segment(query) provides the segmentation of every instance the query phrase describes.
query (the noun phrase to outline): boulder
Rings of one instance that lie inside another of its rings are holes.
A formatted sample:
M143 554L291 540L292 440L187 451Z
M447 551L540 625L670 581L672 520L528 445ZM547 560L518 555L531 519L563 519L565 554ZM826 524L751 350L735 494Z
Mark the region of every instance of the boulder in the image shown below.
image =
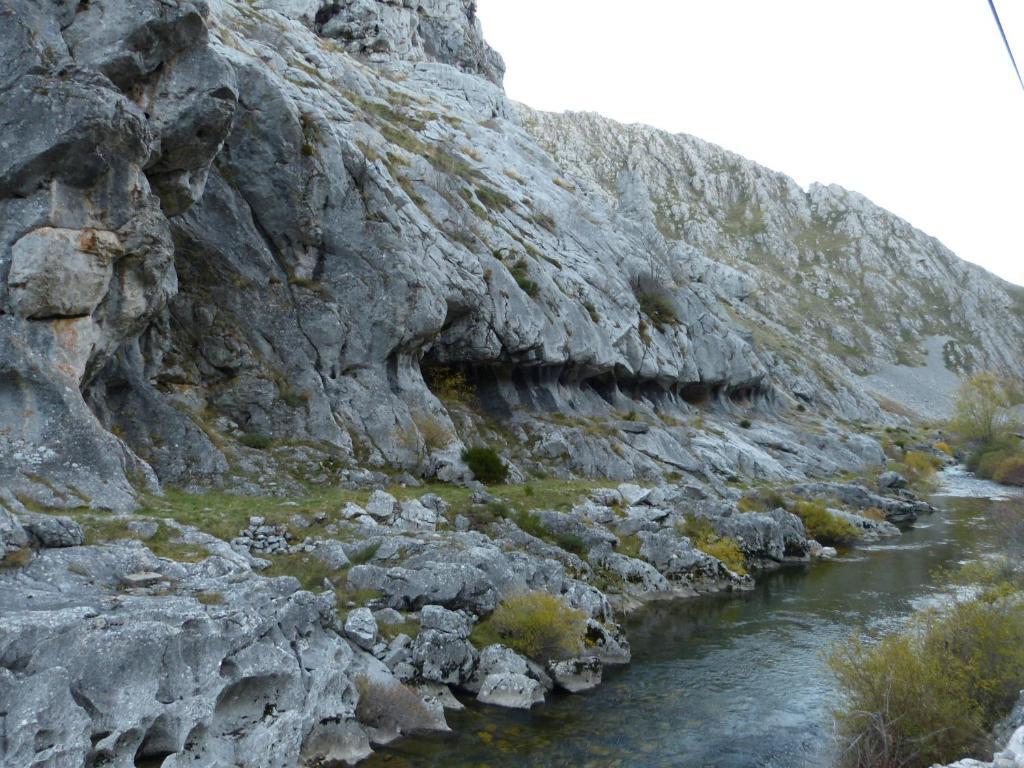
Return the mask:
M622 483L617 489L620 499L628 506L634 506L644 502L650 494L650 490L631 483Z
M480 652L477 664L472 677L464 683L463 688L473 693L479 692L485 679L489 676L495 674L513 674L533 677L543 684L551 682L546 674L539 675L534 672L540 669L530 660L501 644L494 644L485 647Z
M7 552L17 550L28 545L29 541L29 535L14 516L4 506L0 505L0 558Z
M909 484L908 480L902 475L894 471L887 471L879 475L877 483L879 490L882 494L892 490L908 488Z
M598 523L585 524L576 515L546 510L537 510L533 512L538 518L545 529L555 535L578 541L582 544L585 550L601 545L612 546L616 545L618 541L616 536Z
M495 673L487 676L482 682L477 698L479 702L507 708L522 709L527 709L544 702L544 689L540 682L524 674L510 673Z
M314 557L332 570L341 570L349 566L351 562L342 543L335 540L326 540L319 543L313 552Z
M421 628L411 648L412 663L422 680L439 683L459 685L470 679L476 663L476 652L469 640L470 625L464 616L436 605L427 605L421 613Z
M548 664L548 671L557 686L562 689L571 693L575 693L595 688L601 683L602 675L602 661L596 656L588 656L552 662Z
M110 231L60 229L45 227L26 234L13 245L8 283L12 304L18 313L29 318L81 317L91 315L106 294L113 274L113 262L123 251L117 235Z
M56 548L82 546L85 541L84 531L81 526L71 518L37 513L22 513L18 520L33 545L42 548Z
M807 557L806 538L803 524L800 518L780 508L766 513L752 512L713 516L708 519L717 534L730 537L737 540L745 554L756 559L782 562L787 559L803 559Z
M424 505L418 500L401 502L398 517L394 524L402 530L411 530L432 531L436 529L439 520L439 516L436 510Z
M586 628L586 636L587 648L592 651L594 655L598 657L604 665L619 665L628 664L631 658L631 651L629 643L621 627L611 622L602 623L588 618Z
M346 618L343 629L345 636L361 648L368 651L372 650L377 641L378 633L378 627L373 612L368 608L363 607L350 611Z
M499 595L493 584L484 572L475 566L462 563L440 562L426 562L410 567L383 568L371 565L356 565L349 571L348 582L353 589L370 589L382 593L387 606L400 611L416 611L429 604L439 605L453 610L464 609L478 615L487 615L497 606Z
M398 511L399 507L397 499L387 492L380 490L375 490L370 496L365 508L366 513L373 518L380 521L388 521L392 520Z
M603 549L591 550L588 560L593 566L601 568L612 573L624 582L625 588L631 592L642 596L671 591L671 586L666 578L650 563L620 554L607 548Z

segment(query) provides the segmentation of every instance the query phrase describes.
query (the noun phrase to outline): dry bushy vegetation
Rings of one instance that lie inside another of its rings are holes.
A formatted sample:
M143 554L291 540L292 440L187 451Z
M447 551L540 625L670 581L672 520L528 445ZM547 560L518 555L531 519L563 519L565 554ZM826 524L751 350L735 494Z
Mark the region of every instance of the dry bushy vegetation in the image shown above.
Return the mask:
M990 373L980 373L964 383L959 391L954 416L949 427L971 448L967 467L979 475L1005 484L1024 485L1024 457L1017 434L1022 428L1014 407L1022 401L1019 385Z
M587 619L583 612L569 607L561 598L545 592L525 592L505 598L492 615L475 627L471 640L479 647L500 643L530 658L540 661L571 657L582 652Z
M721 536L717 534L708 520L690 515L685 518L685 522L679 526L679 532L689 538L695 547L719 560L731 571L739 575L747 575L746 558L736 539L728 536Z
M853 543L858 537L858 531L852 524L830 512L823 501L797 501L790 506L790 511L802 519L808 537L816 540L820 543L833 546L844 546Z
M388 731L398 731L406 734L429 728L434 722L434 718L420 696L406 685L380 682L361 675L355 681L359 696L356 711L357 719L366 725Z
M1024 614L1019 575L1005 564L988 563L966 571L971 581L988 581L978 597L920 613L907 630L871 642L853 638L835 650L829 660L845 698L836 715L838 731L847 747L844 762L854 768L925 768L935 763L955 760L967 753L982 754L991 729L1012 707L1024 685Z

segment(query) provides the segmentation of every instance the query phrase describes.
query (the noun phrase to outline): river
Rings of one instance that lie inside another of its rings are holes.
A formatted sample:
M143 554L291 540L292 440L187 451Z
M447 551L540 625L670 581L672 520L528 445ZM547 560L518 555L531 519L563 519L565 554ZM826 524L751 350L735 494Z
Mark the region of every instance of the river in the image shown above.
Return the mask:
M931 499L941 512L921 519L900 538L857 548L832 561L786 568L763 578L751 593L652 604L624 621L634 652L631 666L606 671L604 684L594 691L574 696L552 694L545 705L524 713L472 704L463 712L449 714L452 734L406 740L374 757L366 765L399 768L410 766L486 766L490 768L545 766L732 768L819 768L836 762L830 710L837 694L824 658L830 647L853 633L898 627L917 608L941 598L944 585L933 577L937 569L950 567L995 547L998 535L989 513L1010 492L955 468L942 473L942 492Z

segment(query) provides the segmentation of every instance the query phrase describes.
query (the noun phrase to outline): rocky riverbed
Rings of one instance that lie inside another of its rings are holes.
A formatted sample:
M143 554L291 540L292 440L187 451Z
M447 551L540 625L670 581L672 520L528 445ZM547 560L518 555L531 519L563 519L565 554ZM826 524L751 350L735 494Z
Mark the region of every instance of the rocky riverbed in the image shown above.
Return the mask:
M604 667L629 663L630 645L617 617L651 600L751 589L755 582L699 548L684 532L689 520L704 520L718 535L737 542L752 573L821 555L825 549L807 537L802 520L781 506L761 512L741 511L739 490L718 496L696 485L621 486L593 488L565 511L531 509L527 518L502 512L502 500L478 485L458 511L438 493L405 494L404 501L381 488L311 515L289 514L285 501L280 525L255 516L229 541L166 517L81 514L75 519L29 512L12 497L4 497L0 533L5 556L0 574L0 710L3 714L5 759L12 765L128 765L145 757L170 768L201 760L245 766L315 765L319 761L357 761L404 734L446 728L445 707L462 707L450 691L473 695L483 704L530 709L554 690L577 692L599 685ZM502 645L475 646L472 628L513 594L549 592L586 617L584 654L550 661L527 658ZM901 523L931 508L897 489L834 484L791 487L792 498L813 494L886 510ZM263 576L276 558L307 556L301 570L318 563L325 581L306 590L295 576ZM861 523L864 538L900 535L893 525L857 514L852 506L835 512Z

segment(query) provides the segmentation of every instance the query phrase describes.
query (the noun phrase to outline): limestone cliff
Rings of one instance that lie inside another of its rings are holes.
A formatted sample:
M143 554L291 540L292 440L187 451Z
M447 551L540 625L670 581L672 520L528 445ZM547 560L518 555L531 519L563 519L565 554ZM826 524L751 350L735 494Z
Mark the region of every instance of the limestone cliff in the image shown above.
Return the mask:
M1021 296L1013 288L958 260L940 244L852 193L828 186L804 191L790 180L702 142L582 115L546 116L508 102L500 85L505 65L483 39L472 0L286 0L187 2L5 0L0 13L0 451L0 484L28 503L130 509L139 491L169 484L265 492L303 482L338 482L353 466L398 467L448 480L466 476L458 456L463 442L495 442L519 469L636 478L683 472L711 480L735 475L797 479L879 460L878 445L848 433L837 419L880 422L897 417L880 409L863 376L890 364L917 362L927 341L941 338L949 365L1021 370ZM757 430L737 428L740 414L757 421Z

